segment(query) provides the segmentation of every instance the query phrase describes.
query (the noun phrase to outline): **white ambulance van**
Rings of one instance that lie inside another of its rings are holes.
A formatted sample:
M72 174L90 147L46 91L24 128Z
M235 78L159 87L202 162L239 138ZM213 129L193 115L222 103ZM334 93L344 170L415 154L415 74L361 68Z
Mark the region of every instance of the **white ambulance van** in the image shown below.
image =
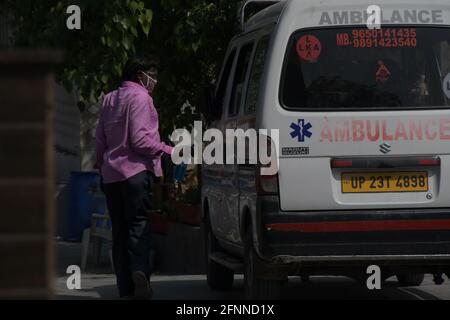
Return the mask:
M374 2L366 0L287 0L283 1L248 1L247 5L264 2L265 7L246 22L242 32L231 41L215 94L208 113L211 127L224 129L279 129L278 174L264 177L256 165L203 165L202 199L206 234L207 268L208 283L212 289L225 290L232 286L234 273L244 272L246 292L249 298L278 298L289 275L307 276L327 274L346 275L363 280L369 265L380 266L383 279L396 275L401 285L420 285L425 273L450 275L450 2L446 0L376 0L377 8L369 8Z

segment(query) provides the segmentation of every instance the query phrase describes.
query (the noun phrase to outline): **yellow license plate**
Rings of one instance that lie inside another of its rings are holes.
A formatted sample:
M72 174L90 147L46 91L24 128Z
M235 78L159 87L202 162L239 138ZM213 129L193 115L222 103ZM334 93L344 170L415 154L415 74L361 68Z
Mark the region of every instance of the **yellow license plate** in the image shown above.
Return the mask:
M342 181L342 193L375 193L398 192L426 192L429 190L428 181L428 174L425 170L424 172L377 172L355 173L342 173L341 179Z

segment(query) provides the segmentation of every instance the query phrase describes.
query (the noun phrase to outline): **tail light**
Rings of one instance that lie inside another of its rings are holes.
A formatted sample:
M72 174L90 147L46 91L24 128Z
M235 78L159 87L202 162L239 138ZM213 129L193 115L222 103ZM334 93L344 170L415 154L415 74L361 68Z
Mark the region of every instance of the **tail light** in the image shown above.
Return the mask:
M279 193L278 173L274 175L262 175L261 172L261 167L258 167L256 181L257 187L257 191L258 195L278 195Z
M278 172L272 175L263 175L261 169L269 166L270 164L266 166L259 164L257 167L256 183L257 189L257 195L279 195L279 181ZM277 152L277 150L273 150L273 144L271 139L269 136L265 136L267 143L267 149L269 158L272 154L272 152ZM258 144L259 146L259 141Z
M440 157L426 157L414 158L410 158L369 158L363 159L359 158L351 159L332 159L331 164L331 168L404 168L408 167L433 166L440 166Z
M426 158L422 159L418 159L418 164L421 166L439 166L440 164L440 159L438 158Z
M334 159L336 160L332 160L332 167L335 168L339 168L352 167L353 165L353 161L351 160L342 160Z

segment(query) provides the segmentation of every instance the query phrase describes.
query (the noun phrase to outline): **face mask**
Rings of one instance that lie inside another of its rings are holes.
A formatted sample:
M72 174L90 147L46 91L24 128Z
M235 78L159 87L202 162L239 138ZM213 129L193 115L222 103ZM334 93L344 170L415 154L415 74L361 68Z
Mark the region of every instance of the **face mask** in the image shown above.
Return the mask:
M157 80L154 79L150 76L144 72L142 70L142 72L147 78L146 84L145 86L141 79L140 81L141 85L145 88L151 93L154 89L157 83Z

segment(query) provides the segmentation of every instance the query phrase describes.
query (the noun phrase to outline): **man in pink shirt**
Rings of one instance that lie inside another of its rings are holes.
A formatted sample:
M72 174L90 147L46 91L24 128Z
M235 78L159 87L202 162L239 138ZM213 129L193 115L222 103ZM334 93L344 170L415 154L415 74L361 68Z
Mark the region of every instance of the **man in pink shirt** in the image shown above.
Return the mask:
M161 164L161 155L172 153L173 148L160 141L158 114L153 104L152 93L157 82L158 62L155 58L140 56L134 56L127 63L123 72L123 83L121 87L105 96L102 110L96 133L96 152L97 158L96 167L101 173L109 213L112 222L113 240L113 260L120 297L151 298L152 292L149 282L151 273L149 259L151 244L151 229L148 212L151 208L151 193L153 176L160 177L162 173Z

